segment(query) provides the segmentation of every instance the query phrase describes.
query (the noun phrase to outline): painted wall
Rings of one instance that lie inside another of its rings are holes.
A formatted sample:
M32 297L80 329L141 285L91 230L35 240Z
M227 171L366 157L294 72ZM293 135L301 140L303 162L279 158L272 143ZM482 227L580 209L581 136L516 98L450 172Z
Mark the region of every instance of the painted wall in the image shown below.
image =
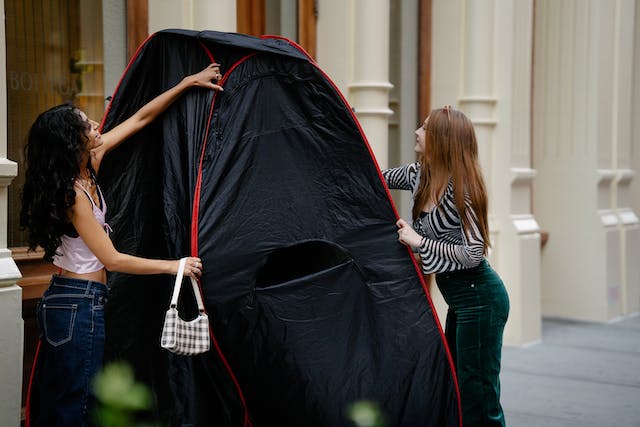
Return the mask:
M637 79L638 0L594 1L566 4L549 0L536 1L534 92L534 164L538 172L534 199L535 213L541 224L550 234L549 243L544 247L541 270L543 315L597 321L607 321L638 311L640 290L637 261L640 257L638 232L637 199L632 188L637 189L637 121L632 113L638 104L638 93L634 86Z

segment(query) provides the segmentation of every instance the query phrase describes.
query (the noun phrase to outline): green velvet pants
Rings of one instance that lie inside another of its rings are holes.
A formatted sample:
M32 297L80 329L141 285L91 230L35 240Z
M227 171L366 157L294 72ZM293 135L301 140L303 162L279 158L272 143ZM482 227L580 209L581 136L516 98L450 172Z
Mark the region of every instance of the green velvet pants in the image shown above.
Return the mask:
M500 401L500 373L503 332L509 310L509 299L502 280L485 259L479 266L469 269L437 274L436 279L437 285L449 307L446 323L445 333L456 369L461 398L463 426L470 427L506 426Z

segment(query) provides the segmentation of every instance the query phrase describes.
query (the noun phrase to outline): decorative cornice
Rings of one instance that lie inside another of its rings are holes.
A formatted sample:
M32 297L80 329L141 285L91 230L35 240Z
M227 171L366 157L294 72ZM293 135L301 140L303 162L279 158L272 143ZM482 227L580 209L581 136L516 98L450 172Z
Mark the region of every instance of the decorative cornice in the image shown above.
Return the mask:
M510 168L511 176L511 182L512 184L524 182L530 182L536 177L537 173L536 169L526 168L521 168L513 167Z
M471 120L475 127L475 125L480 126L485 126L494 127L497 125L497 121L492 119L471 119Z
M370 116L375 115L386 116L390 116L394 114L394 113L391 109L385 108L359 108L353 107L353 112L359 116L369 115Z
M630 208L626 208L617 210L617 214L620 220L621 224L628 226L632 226L640 224L640 220L633 210Z
M379 89L390 90L395 86L389 82L375 81L366 82L362 81L360 82L356 82L348 84L347 87L350 89L360 90L363 89Z
M481 103L495 105L497 102L497 98L493 97L485 96L467 96L459 99L459 103L462 104Z
M597 169L596 171L598 182L598 184L604 183L605 184L609 183L616 179L617 171L613 169Z
M510 216L513 224L518 234L540 234L540 228L534 216L530 214L514 214Z
M5 248L0 248L0 288L5 287L12 286L16 284L18 280L22 278L22 276L17 266L11 256L11 251Z
M614 227L620 224L620 219L616 213L609 209L601 209L603 210L598 210L598 214L600 218L602 225L606 227Z
M0 187L8 187L17 174L18 170L17 163L3 157L0 157Z
M637 173L633 170L629 169L618 169L616 172L615 180L616 184L621 185L626 185L630 183L634 178L636 174Z

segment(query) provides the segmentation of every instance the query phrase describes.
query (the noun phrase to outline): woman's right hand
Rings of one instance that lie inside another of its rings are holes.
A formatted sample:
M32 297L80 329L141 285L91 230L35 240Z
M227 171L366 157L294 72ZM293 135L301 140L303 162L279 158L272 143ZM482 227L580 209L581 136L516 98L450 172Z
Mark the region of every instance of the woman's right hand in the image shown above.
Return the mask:
M196 257L186 257L186 260L184 270L184 275L191 277L200 277L202 273L203 264L200 258ZM180 260L175 260L175 270L174 275L177 274L180 262Z
M223 91L223 89L218 83L222 78L220 71L220 65L216 63L212 63L204 69L198 73L185 77L185 80L189 81L193 86L201 87L215 90L219 91ZM215 81L217 83L212 83Z
M423 237L418 234L409 223L402 219L400 219L396 222L398 237L398 241L412 248L417 248L421 245Z

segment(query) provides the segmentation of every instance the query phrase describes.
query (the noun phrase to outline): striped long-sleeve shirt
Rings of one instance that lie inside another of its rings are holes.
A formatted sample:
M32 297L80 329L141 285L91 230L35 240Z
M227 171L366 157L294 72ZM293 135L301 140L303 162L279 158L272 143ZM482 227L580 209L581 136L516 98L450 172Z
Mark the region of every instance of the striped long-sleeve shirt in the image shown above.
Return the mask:
M472 208L470 198L465 194L466 213L470 220L471 228L468 233L464 232L460 216L455 204L453 186L451 179L438 205L427 212L422 212L421 217L414 221L413 227L423 238L419 250L423 273L438 273L465 269L477 266L483 260L484 246L484 240L479 230L477 218ZM408 190L415 196L419 182L420 170L419 162L382 171L389 188Z

